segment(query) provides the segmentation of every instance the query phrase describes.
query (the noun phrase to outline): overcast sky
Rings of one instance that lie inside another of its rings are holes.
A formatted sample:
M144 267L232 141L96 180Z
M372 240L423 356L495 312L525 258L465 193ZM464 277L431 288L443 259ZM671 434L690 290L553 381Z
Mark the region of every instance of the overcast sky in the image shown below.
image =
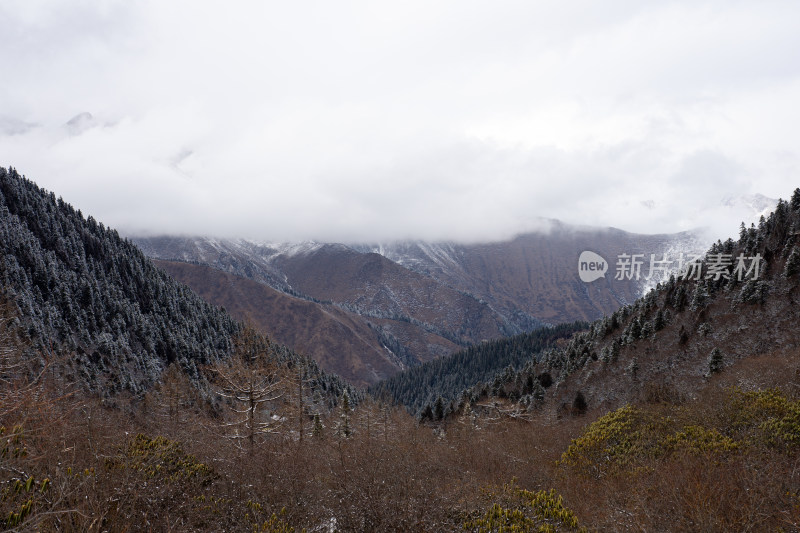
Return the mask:
M708 225L717 233L735 233L744 210L722 206L723 199L757 193L785 199L800 182L800 1L492 1L314 2L129 0L65 1L3 0L0 4L0 165L13 167L90 215L128 234L147 233L207 234L273 240L371 241L410 238L477 240L500 238L537 228L541 216L577 224L611 226L637 232L673 232Z

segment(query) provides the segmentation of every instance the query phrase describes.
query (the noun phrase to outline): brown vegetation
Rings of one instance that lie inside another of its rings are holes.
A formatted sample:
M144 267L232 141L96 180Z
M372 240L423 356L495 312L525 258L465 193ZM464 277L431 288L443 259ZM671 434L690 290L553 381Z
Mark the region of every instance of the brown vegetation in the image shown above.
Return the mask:
M22 356L26 348L8 327L2 330L3 384L0 394L0 528L7 530L76 531L500 531L642 530L647 531L726 531L795 530L800 524L800 407L795 384L796 354L744 360L712 378L709 388L695 399L677 400L667 387L652 386L645 402L602 414L590 406L585 415L557 420L545 411L512 417L513 409L498 404L484 414L476 407L436 425L421 425L402 410L368 399L353 408L345 398L330 412L313 404L299 368L277 368L261 357L267 348L245 334L239 340L238 358L207 371L206 377L221 394L233 390L222 383L252 383L254 392L269 388L269 410L283 423L278 427L258 422L264 409L218 394L198 392L174 366L144 398L119 398L112 404L67 391L41 357ZM243 422L245 447L229 439L232 422ZM767 368L777 368L784 381L769 383ZM744 379L754 373L762 377L758 383Z
M248 321L276 342L287 345L317 361L324 370L338 374L357 386L365 386L392 375L406 363L393 357L381 343L375 332L368 327L370 323L385 328L398 338L402 338L412 353L421 355L424 361L433 356L446 355L458 349L458 345L415 324L398 320L359 315L331 304L310 301L282 293L264 284L220 271L211 267L179 262L156 260L156 264L176 279L187 285L208 302L223 307L239 320Z

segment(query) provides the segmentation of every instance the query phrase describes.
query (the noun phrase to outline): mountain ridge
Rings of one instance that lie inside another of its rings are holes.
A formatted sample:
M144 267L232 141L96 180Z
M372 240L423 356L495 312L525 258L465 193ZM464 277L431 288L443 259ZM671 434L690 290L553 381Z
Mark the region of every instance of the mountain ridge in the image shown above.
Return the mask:
M603 412L626 404L664 402L679 404L698 397L712 382L721 381L737 387L758 388L777 382L789 386L792 378L800 375L797 359L800 347L796 331L800 301L800 189L796 189L789 203L780 199L775 210L755 226L741 225L739 239L714 243L702 258L709 266L727 261L727 274L700 270L696 275L689 270L654 286L645 296L590 324L586 331L577 333L565 345L534 354L520 368L504 371L463 391L447 391L453 400L438 409L444 415L464 412L474 404L505 405L506 412L522 417L543 409L554 417L584 413L588 408ZM408 404L418 412L436 412L431 402L421 410L419 397L412 397ZM402 372L387 383L396 389L404 378ZM737 274L738 261L751 263ZM757 374L749 375L749 368L760 368ZM446 382L447 376L436 376Z
M153 259L204 265L257 282L324 308L332 305L352 315L346 319L337 311L337 320L357 320L372 330L372 338L365 342L353 339L352 351L373 362L354 362L349 354L336 357L302 341L297 334L278 338L284 343L299 342L302 351L314 351L319 361L325 360L329 370L348 376L359 384L372 384L407 366L413 366L447 354L467 345L532 331L544 325L598 318L637 298L644 283L616 280L612 275L591 284L581 282L577 275L578 255L585 249L600 249L609 257L619 253L643 253L697 249L695 238L689 233L656 236L632 234L613 228L594 229L576 228L554 222L549 233L524 234L503 242L466 245L451 243L410 242L378 245L352 245L311 242L277 244L251 241L167 236L132 239ZM202 285L187 267L173 268L172 274L206 296L215 303L230 307L231 298ZM273 336L278 329L261 320L262 329Z
M61 378L85 390L106 398L128 393L138 398L159 381L164 371L174 364L201 389L205 379L202 369L230 356L234 348L232 339L243 329L227 312L209 303L159 268L130 241L119 236L117 231L104 225L22 176L14 169L0 167L0 299L10 302L18 312L17 322L41 366L51 364L42 354L57 362ZM284 364L304 363L317 383L334 392L329 399L336 402L336 395L349 388L338 376L327 375L312 361L306 361L284 346L273 345L271 355Z

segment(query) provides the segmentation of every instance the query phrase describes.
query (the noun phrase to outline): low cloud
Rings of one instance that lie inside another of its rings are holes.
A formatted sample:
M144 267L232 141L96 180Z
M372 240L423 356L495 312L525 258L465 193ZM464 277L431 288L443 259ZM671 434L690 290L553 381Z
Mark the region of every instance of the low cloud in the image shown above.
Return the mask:
M450 4L408 3L383 8L367 2L319 3L312 8L236 1L222 8L210 3L90 2L56 8L49 2L9 2L0 7L11 45L0 50L5 79L0 95L0 164L11 165L99 220L130 234L182 233L284 240L374 241L410 238L488 240L542 228L542 218L555 218L574 224L613 226L641 233L672 232L704 226L720 239L736 233L739 221L754 214L746 201L723 206L723 200L760 193L772 198L792 194L800 168L796 128L800 121L800 37L791 23L800 13L795 3L661 2L638 8L626 2L566 6L562 3Z

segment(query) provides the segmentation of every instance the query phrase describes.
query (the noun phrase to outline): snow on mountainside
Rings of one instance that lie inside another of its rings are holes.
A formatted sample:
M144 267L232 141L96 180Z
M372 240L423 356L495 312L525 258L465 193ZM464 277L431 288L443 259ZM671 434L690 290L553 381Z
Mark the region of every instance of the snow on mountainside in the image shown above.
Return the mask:
M395 301L403 291L394 285L403 277L414 287L432 280L450 289L487 303L506 325L507 333L524 331L541 322L551 323L596 318L639 296L648 286L646 282L620 284L609 278L599 293L596 285L589 289L575 279L577 256L585 249L598 251L613 265L615 255L626 253L685 255L702 253L708 245L691 232L669 235L638 235L611 228L577 228L554 222L550 232L526 234L504 242L465 245L451 242L408 241L392 243L348 245L313 242L278 243L202 238L167 237L139 238L133 239L150 257L206 264L232 274L255 280L292 295L350 305L358 304L360 312L379 312L398 311L394 305L380 305L371 300L367 302L350 287L332 287L334 274L344 261L348 268L354 268L353 261L367 262L370 254L380 255L393 265L375 282L383 287L382 294ZM311 281L312 275L328 279L324 285Z
M606 253L605 257L613 264L616 251L623 253L643 253L646 262L652 253L661 259L665 256L676 261L681 257L688 259L704 253L710 243L692 231L666 235L638 235L611 228L576 228L551 220L551 232L522 235L504 243L465 245L450 242L436 243L413 241L362 246L358 250L376 252L405 267L432 277L451 286L467 291L494 304L495 295L503 288L487 286L482 280L489 274L484 268L491 265L510 273L517 271L512 277L524 274L530 278L532 268L540 272L539 289L546 287L561 270L572 272L569 261L581 251L579 243L587 249ZM670 277L667 272L639 283L617 294L619 303L623 303L644 293L657 283ZM534 256L551 254L554 261L547 265L538 265ZM626 251L618 246L623 241L629 247ZM555 322L565 321L569 318L556 316ZM530 255L526 260L517 255L526 252ZM523 273L520 261L525 263ZM528 289L536 291L530 283Z
M750 195L743 195L735 197L726 197L721 200L721 206L735 210L741 214L741 218L746 221L757 221L760 216L766 216L774 210L778 200L759 194L754 194Z
M370 353L373 363L366 365L349 362L337 367L336 354L317 354L332 364L328 369L368 382L374 381L377 358L383 358L398 368L439 357L460 346L528 331L545 324L596 319L639 297L649 284L646 280L617 280L613 268L620 253L650 255L703 253L705 246L690 232L670 235L639 235L611 228L578 228L553 221L549 232L524 234L506 241L477 244L413 241L394 243L348 245L313 242L281 243L201 238L171 237L135 238L135 242L151 257L210 266L226 273L255 281L313 305L281 305L301 313L296 319L307 322L314 304L329 317L332 305L350 317L334 313L338 322L356 334L348 337L365 339L352 352ZM188 269L171 268L172 275L219 304L231 310L234 297L226 293L233 289L225 286L205 287L213 278ZM578 276L578 257L585 249L594 251L606 259L610 270L604 278L585 284ZM255 316L256 302L249 301L247 308L241 307L242 316ZM258 311L269 334L269 315ZM365 346L377 346L382 353L370 352ZM353 320L367 328L351 326ZM294 342L288 337L278 342Z

